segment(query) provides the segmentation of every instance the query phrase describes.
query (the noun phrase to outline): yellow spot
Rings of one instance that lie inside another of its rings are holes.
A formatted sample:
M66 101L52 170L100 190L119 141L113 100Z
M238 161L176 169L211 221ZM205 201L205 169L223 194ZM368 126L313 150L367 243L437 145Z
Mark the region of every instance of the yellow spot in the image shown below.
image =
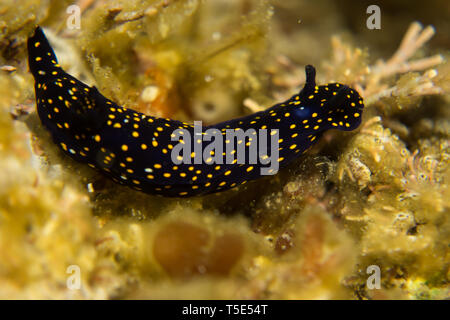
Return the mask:
M157 127L158 132L159 131L163 131L163 128L161 127Z
M290 149L294 149L298 146L295 144L294 144L290 146Z
M285 113L285 117L289 117L290 115L290 113Z
M116 123L112 126L115 128L121 128L121 124L120 123Z
M37 49L38 46L39 48L40 42L36 42L34 45Z
M126 157L126 161L128 162L132 162L133 160L133 158L131 157Z
M167 178L168 178L172 175L169 173L164 173L163 176Z
M283 156L282 158L281 156L278 160L278 162L280 162L284 160Z
M160 164L155 164L154 167L158 169L162 168L162 165Z
M101 140L100 134L99 136L97 133L97 136L96 134L94 138L96 142L100 142Z
M294 129L296 126L297 125L293 124L290 126L290 129Z
M43 59L41 57L37 57L36 56L35 61L40 61Z
M354 116L355 117L359 117L361 115L359 113L355 113Z
M182 172L180 174L181 177L186 177L186 173Z
M314 95L311 95L307 98L309 99L313 99L314 97Z
M312 116L313 118L317 117L318 114L317 113L313 113Z
M294 133L291 137L292 138L294 138L298 136L298 133Z
M121 146L121 148L123 151L127 151L128 150L128 146L124 144L124 145Z
M136 138L139 137L139 133L137 131L133 131L132 134L132 136Z
M194 181L198 180L197 179L197 176L193 176L192 179Z
M146 150L147 149L147 145L145 144L141 144L141 148L142 150Z
M182 196L189 194L186 192L180 192L179 195Z
M246 171L249 172L253 170L253 166L251 166L247 168Z
M303 121L304 124L308 123L308 120L306 119L304 120Z
M66 151L67 151L67 147L65 143L62 143L60 144L62 148Z
M55 107L54 109L53 109L55 113L59 113L59 109Z
M149 174L148 176L147 174L147 178L150 179L154 179L154 176Z
M223 186L227 183L224 181L220 183L219 186Z
M212 183L208 182L205 184L205 187L209 187L211 184Z
M231 172L230 170L227 171L223 174L226 176L232 173Z
M319 128L319 126L317 124L315 127L314 125L314 130L320 129Z

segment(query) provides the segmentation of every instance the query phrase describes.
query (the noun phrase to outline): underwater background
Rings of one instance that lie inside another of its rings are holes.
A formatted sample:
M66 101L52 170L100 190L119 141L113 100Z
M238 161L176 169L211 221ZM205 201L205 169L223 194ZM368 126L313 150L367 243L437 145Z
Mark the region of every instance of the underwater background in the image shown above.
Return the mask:
M368 1L236 0L31 1L0 0L0 299L450 299L450 191L449 187L450 85L450 7L446 1L379 1L380 16L378 27ZM222 193L183 199L154 197L116 184L88 167L73 161L58 149L36 115L34 80L28 69L26 41L37 25L43 27L64 70L99 90L106 96L121 105L154 116L211 124L262 110L293 95L305 84L304 65L311 64L317 68L317 83L341 82L358 90L365 102L363 122L357 130L345 132L330 129L309 152L274 176L268 176Z

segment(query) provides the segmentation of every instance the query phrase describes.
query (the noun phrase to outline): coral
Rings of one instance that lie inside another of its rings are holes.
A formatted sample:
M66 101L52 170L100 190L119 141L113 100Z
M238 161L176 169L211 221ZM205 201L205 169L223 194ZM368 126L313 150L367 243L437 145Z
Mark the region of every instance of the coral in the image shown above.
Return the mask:
M75 1L81 10L81 30L66 29L67 8L73 1L58 2L27 0L18 8L13 1L2 1L0 12L0 298L120 299L124 298L259 299L449 299L450 223L449 115L450 67L445 52L447 43L431 41L435 27L411 23L393 56L379 60L399 39L377 35L363 42L370 33L347 27L354 24L332 1L238 1L156 0L134 1ZM327 132L316 146L295 163L278 174L222 193L188 199L168 199L149 196L114 184L92 170L69 160L57 150L35 113L33 82L26 65L26 38L37 23L44 26L64 68L120 103L153 115L210 123L257 111L291 95L304 83L304 64L316 64L319 83L338 81L356 87L365 99L364 124L355 132ZM381 289L369 289L367 267L375 265L381 269ZM398 34L405 31L406 21L386 14L382 20ZM79 266L81 289L73 290L68 286L69 266ZM427 4L427 9L436 12L436 31L443 27L438 5ZM355 3L343 1L343 7L355 10ZM376 40L374 46L362 47L372 39Z

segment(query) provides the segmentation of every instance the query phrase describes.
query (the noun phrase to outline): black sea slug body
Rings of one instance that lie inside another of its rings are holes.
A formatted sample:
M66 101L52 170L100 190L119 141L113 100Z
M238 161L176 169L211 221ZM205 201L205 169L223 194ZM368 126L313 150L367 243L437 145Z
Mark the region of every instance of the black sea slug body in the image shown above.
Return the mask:
M311 66L306 67L306 84L300 92L289 99L261 112L209 126L200 127L174 120L153 117L118 105L106 98L94 87L90 87L65 72L59 65L56 57L41 28L37 27L33 35L28 40L29 67L35 79L37 111L43 125L49 130L54 141L67 155L98 170L116 182L150 194L175 197L186 197L222 191L269 174L275 174L279 168L284 167L303 153L328 129L353 130L360 125L363 107L363 101L357 91L343 84L335 83L319 86L315 82L315 69ZM212 141L207 147L201 148L204 141Z

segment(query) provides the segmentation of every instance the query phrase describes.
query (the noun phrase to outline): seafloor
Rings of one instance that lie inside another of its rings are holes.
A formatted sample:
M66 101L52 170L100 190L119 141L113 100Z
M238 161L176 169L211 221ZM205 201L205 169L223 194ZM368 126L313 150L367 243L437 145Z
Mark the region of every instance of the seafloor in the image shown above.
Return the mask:
M450 198L449 137L450 120L449 7L447 1L391 1L381 6L381 30L371 30L366 27L368 1L233 0L159 0L75 1L81 13L80 29L67 29L75 23L73 11L66 12L72 1L1 0L0 13L0 298L5 299L125 299L129 298L250 299L449 299ZM27 67L26 40L38 23L45 28L62 66L73 75L94 86L115 102L148 114L188 121L216 122L261 110L292 95L304 84L304 64L316 65L319 84L336 81L355 87L364 98L366 106L361 127L353 132L328 131L313 149L278 174L223 193L186 199L168 199L151 196L114 184L91 169L70 160L59 151L41 125L35 111L33 79ZM80 288L72 276L80 274ZM375 278L379 267L380 282Z

